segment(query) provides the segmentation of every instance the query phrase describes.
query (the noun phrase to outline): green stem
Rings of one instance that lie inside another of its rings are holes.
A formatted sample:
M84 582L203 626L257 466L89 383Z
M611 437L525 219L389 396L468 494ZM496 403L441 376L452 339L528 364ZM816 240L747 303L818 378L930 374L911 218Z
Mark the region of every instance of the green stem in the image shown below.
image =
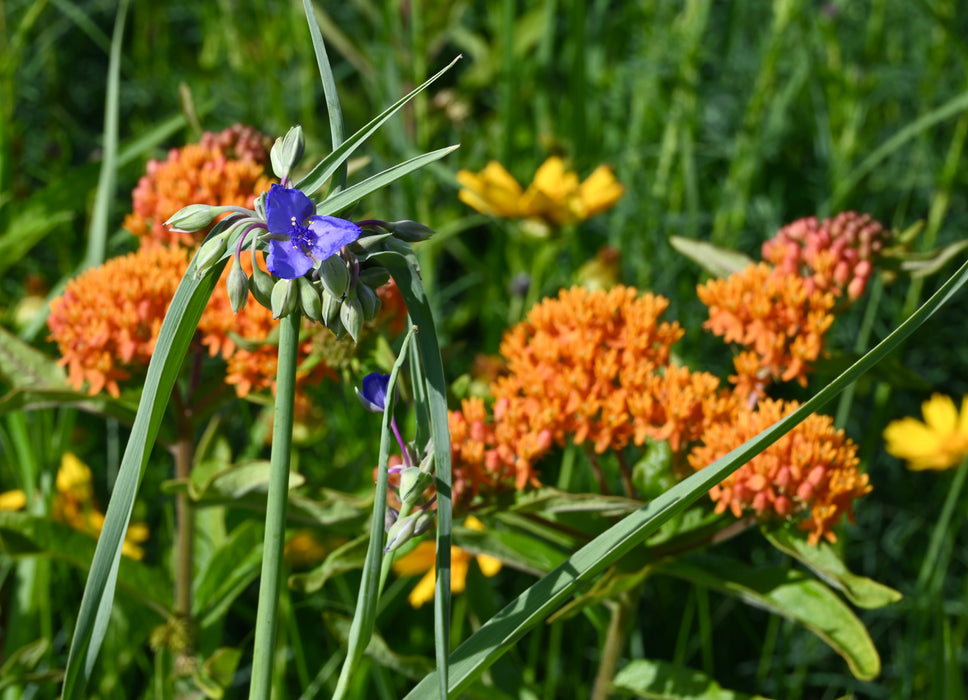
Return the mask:
M267 503L265 535L255 634L253 666L249 696L250 700L268 700L270 696L273 652L278 622L277 610L281 585L286 512L289 478L298 345L301 315L294 312L281 319L272 445Z
M591 696L592 700L606 700L610 694L611 685L625 644L628 625L633 610L638 598L638 588L634 588L619 595L617 599L610 603L612 612Z
M954 538L958 532L950 529L951 521L968 475L968 456L966 456L956 472L940 514L933 531L928 550L922 563L917 581L916 588L919 592L933 594L943 580L950 560L950 552L944 562L940 562L942 546L947 538Z

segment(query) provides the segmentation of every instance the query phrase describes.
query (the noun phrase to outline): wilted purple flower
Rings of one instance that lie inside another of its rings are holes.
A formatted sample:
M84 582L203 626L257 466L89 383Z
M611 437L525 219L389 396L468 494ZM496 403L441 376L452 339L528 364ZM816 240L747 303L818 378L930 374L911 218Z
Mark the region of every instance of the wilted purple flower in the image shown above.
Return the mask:
M384 413L386 406L387 392L390 376L389 374L372 373L364 377L362 384L362 390L357 389L357 394L361 402L366 409L375 413Z
M300 190L287 188L273 183L266 197L266 215L268 231L272 234L268 246L267 268L275 276L285 279L300 278L324 260L335 254L340 248L358 239L362 229L352 222L334 217L316 215L312 201Z

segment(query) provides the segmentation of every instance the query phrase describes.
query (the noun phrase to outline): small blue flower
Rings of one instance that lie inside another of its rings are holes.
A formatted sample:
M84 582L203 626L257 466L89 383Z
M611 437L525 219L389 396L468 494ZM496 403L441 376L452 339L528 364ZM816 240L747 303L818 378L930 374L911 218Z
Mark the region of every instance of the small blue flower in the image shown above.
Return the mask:
M316 215L312 200L299 190L287 188L273 183L266 197L266 215L268 230L271 235L268 245L267 269L275 276L285 279L300 278L324 260L338 252L340 248L358 239L362 229L350 221L333 217Z
M375 413L384 413L386 406L387 393L390 376L389 374L372 373L364 377L362 384L362 391L357 388L357 395L364 407L368 410Z

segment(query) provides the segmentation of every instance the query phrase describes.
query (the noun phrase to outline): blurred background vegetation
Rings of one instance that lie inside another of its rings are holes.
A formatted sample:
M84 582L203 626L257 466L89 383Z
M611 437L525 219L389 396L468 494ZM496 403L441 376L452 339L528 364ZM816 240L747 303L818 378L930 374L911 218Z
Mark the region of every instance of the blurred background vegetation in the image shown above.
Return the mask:
M315 4L340 91L348 134L460 53L460 64L369 142L363 174L431 149L462 143L454 156L365 201L354 218L418 219L439 233L419 250L443 340L450 379L469 373L476 354L496 352L502 332L521 316L523 304L567 286L604 245L620 251L616 280L665 295L688 334L675 349L689 366L720 372L728 367L719 340L700 333L705 311L694 294L703 272L669 245L670 235L701 239L757 256L760 243L795 218L857 209L898 230L924 223L914 247L926 250L965 238L968 227L968 5L957 0L715 3L701 0L621 3L591 0L353 2ZM109 46L117 5L105 0L4 0L0 17L0 323L53 354L36 309L23 300L55 291L82 263L98 179ZM301 4L239 0L174 2L134 2L128 15L121 68L120 135L123 158L110 213L109 256L134 247L120 226L147 160L240 121L277 137L298 122L306 132L309 161L328 152L329 127ZM950 538L951 565L935 598L913 597L885 609L862 612L883 659L883 674L870 684L854 680L830 649L803 630L715 595L659 579L649 585L631 636L631 655L675 659L707 671L726 687L783 698L950 697L943 679L964 674L968 631L968 537ZM842 413L875 485L841 542L852 569L909 593L951 475L912 474L883 452L880 434L886 420L913 413L932 390L959 397L968 392L968 353L964 344L968 299L961 294L858 390ZM455 172L499 160L523 184L552 153L564 156L583 178L599 163L611 164L626 193L614 209L554 238L532 239L508 223L489 220L458 202ZM67 445L89 463L110 465L94 476L103 503L125 429L63 407L5 415L0 450L0 487L13 478L25 438L48 481ZM594 674L594 643L605 622L591 610L563 644L556 625L537 630L492 670L494 682L512 698L583 696ZM365 423L349 384L332 387L318 442L305 448L301 469L312 482L363 493L375 458L375 427ZM80 596L84 573L70 566L46 570L56 597L37 602L14 585L19 565L0 556L0 599L5 655L39 633L13 634L11 608L47 606L45 634L62 654ZM425 653L432 638L429 609L415 613L405 604L406 585L392 584L380 623L398 653ZM100 662L128 679L151 677L151 654L124 643L126 634L142 640L154 624L120 612ZM872 341L882 338L944 279L939 276L885 285L875 312ZM527 577L506 576L498 587L469 585L465 624L476 624L529 584ZM323 658L332 645L314 624L294 620L287 633L299 659ZM525 247L528 255L547 248L553 265L525 291L513 281L508 263ZM837 322L829 373L851 355L864 304ZM143 507L154 534L148 558L163 559L171 505ZM730 545L756 563L778 556L753 532ZM255 590L249 590L226 635L247 633L254 614ZM167 476L163 454L141 491L153 495ZM292 608L323 612L329 601L293 595ZM376 670L381 696L398 694L400 679ZM334 598L351 600L352 583L336 580ZM547 637L558 634L558 656L546 657ZM294 685L316 675L300 663Z

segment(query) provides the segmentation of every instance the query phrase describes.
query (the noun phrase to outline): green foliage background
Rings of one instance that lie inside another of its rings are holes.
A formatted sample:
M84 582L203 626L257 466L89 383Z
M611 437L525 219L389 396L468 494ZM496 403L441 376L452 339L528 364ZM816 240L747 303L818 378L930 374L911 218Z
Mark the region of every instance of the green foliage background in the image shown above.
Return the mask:
M525 185L548 154L565 154L583 176L603 161L611 164L627 192L616 208L555 245L553 265L534 295L552 294L605 244L621 250L621 280L666 296L688 336L675 348L690 366L720 371L727 366L720 342L701 333L703 311L694 294L702 272L667 243L671 235L703 239L756 256L762 241L792 219L856 209L900 230L924 221L917 245L925 250L963 239L968 228L968 158L968 7L956 0L735 3L621 3L578 0L316 4L350 133L460 52L465 58L437 87L370 142L368 172L459 140L457 154L366 200L357 218L417 219L440 233L420 251L429 295L435 306L450 379L469 371L474 355L495 352L501 335L521 311L509 289L508 263L516 244L506 228L472 212L457 200L454 172L498 159ZM2 323L46 350L44 326L18 323L18 305L37 276L52 290L75 273L83 259L98 170L106 73L115 2L6 1L0 27L0 312ZM133 246L119 226L146 159L239 121L276 135L301 122L314 156L328 151L328 127L314 57L299 3L215 2L135 3L130 9L121 70L120 139L137 155L121 165L110 218L109 256ZM703 669L724 686L776 697L960 697L953 682L965 673L967 540L959 527L949 542L950 568L939 574L937 596L910 595L899 605L861 613L882 655L883 675L871 684L855 681L833 653L805 631L717 595L660 577L647 584L648 616L634 621L631 655L679 661ZM964 332L968 301L963 295L938 314L902 351L861 384L843 412L876 490L859 505L857 526L845 530L843 554L852 569L910 594L951 475L912 474L882 452L880 433L887 420L916 413L928 393L968 394ZM96 477L104 502L124 430L69 408L6 415L0 442L0 491L29 457L49 482L64 448L110 468ZM511 697L558 697L561 688L587 690L594 674L594 647L606 618L593 610L581 617L539 629L493 669L493 682ZM325 422L298 462L309 481L350 491L364 489L377 447L348 384L330 387ZM80 596L83 574L67 565L24 574L25 565L0 557L0 609L6 621L17 606L49 608L38 617L58 659ZM123 601L105 648L105 697L111 697L111 668L127 683L152 677L150 656L125 644L126 637L143 638L160 620L139 619ZM411 611L404 600L408 582L391 583L379 624L394 650L406 656L425 652L432 637L429 610ZM468 595L456 599L457 639L531 582L527 577L504 576L496 589L472 574ZM879 340L942 281L940 276L885 287L871 338ZM305 660L331 656L339 645L314 626L293 621L287 639L298 647L291 698L317 674ZM781 562L757 533L747 533L729 547L756 564ZM152 525L155 563L164 558L171 511L140 504ZM863 305L838 321L831 345L851 352ZM59 596L44 602L15 599L32 574ZM251 626L255 595L244 595L225 637ZM319 599L292 595L293 618L322 620ZM375 688L392 698L408 685L374 664ZM165 456L158 454L141 493L156 494L167 477ZM37 635L5 626L4 657ZM342 604L353 600L354 581L333 578L331 595ZM258 411L244 408L230 435L243 437ZM189 116L167 133L159 128L180 114Z

